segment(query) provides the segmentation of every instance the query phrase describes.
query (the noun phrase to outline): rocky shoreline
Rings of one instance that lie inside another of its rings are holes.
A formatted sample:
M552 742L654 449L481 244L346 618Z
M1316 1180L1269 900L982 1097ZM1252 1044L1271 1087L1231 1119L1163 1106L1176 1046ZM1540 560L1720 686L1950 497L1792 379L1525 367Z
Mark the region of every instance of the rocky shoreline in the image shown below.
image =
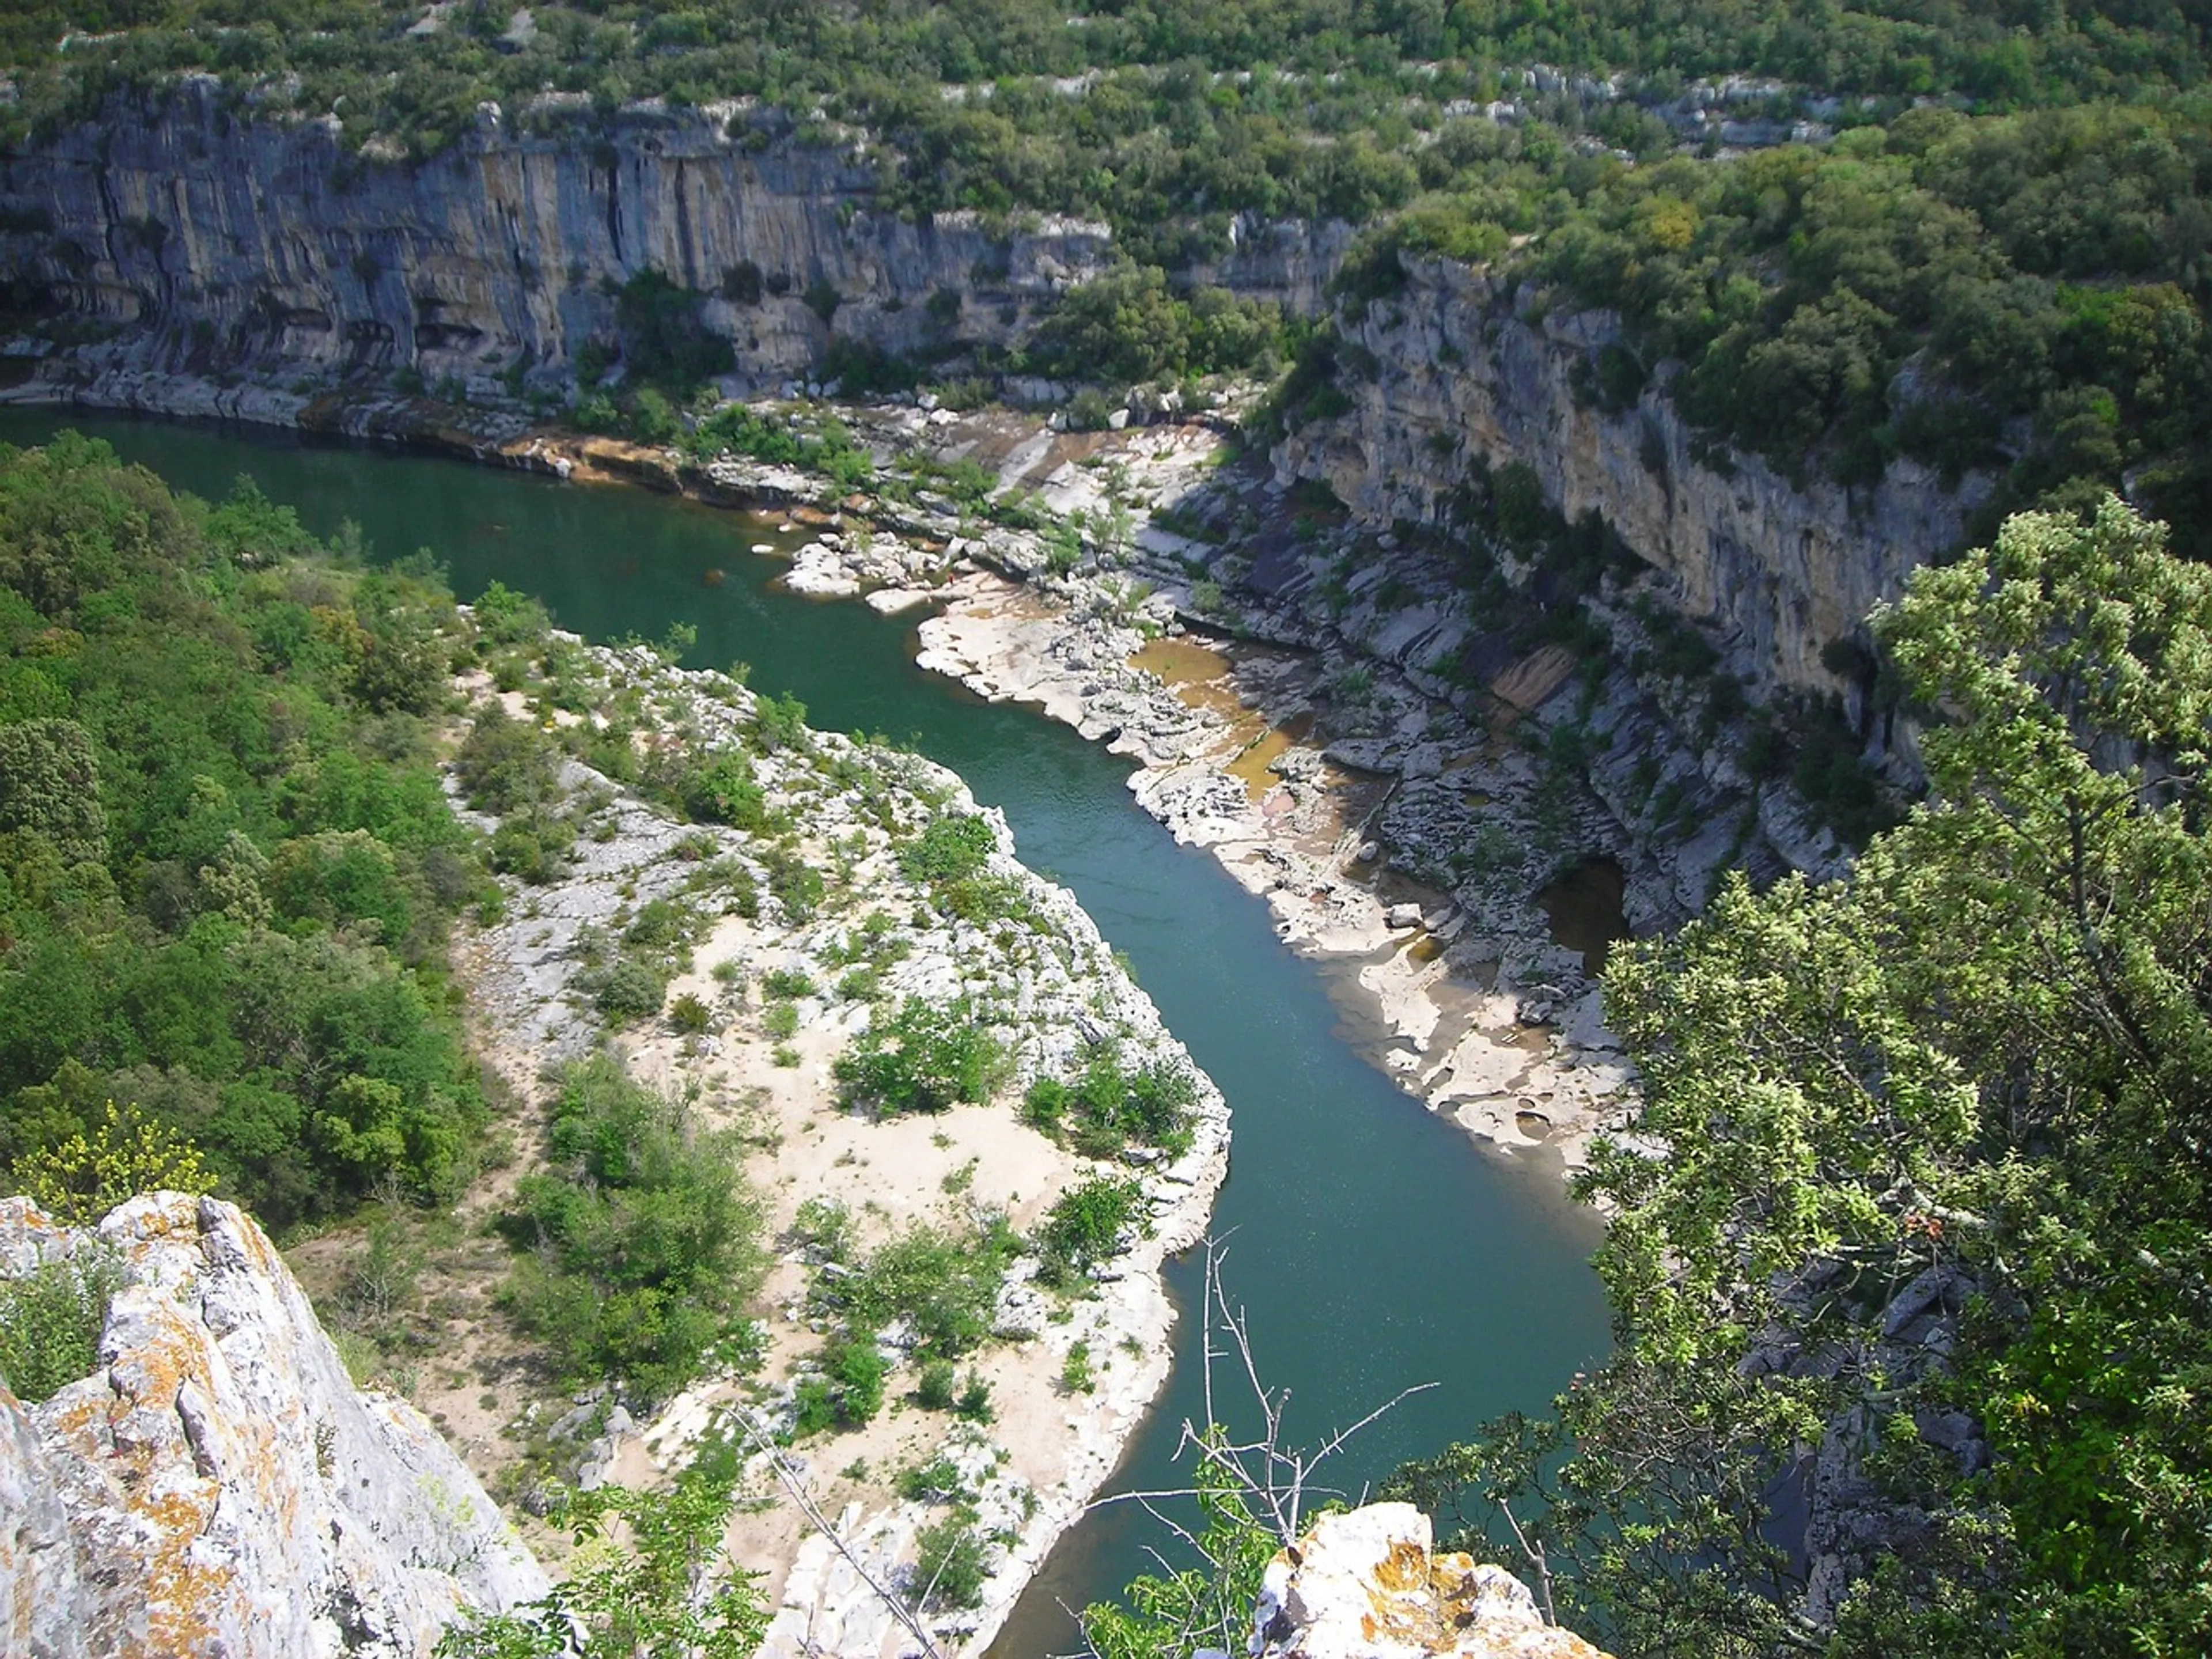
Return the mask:
M349 402L118 374L74 390L85 405L264 422L422 448L565 479L648 488L726 507L793 510L817 528L782 581L793 592L894 611L926 607L920 663L990 700L1025 702L1139 763L1130 785L1140 805L1269 903L1285 944L1321 961L1366 1055L1407 1091L1491 1148L1571 1170L1596 1134L1625 1121L1633 1079L1602 1018L1593 963L1604 934L1563 945L1537 898L1559 873L1617 861L1626 871L1615 933L1650 931L1695 912L1723 866L1823 868L1834 849L1769 799L1747 806L1735 780L1696 777L1676 809L1703 829L1677 843L1624 832L1626 775L1669 736L1641 688L1613 683L1596 715L1604 738L1587 785L1562 793L1541 758L1548 732L1587 720L1584 665L1558 647L1523 647L1491 667L1474 702L1424 665L1465 647L1471 629L1408 550L1370 538L1348 600L1315 614L1351 536L1320 534L1270 548L1291 505L1282 483L1246 479L1237 510L1259 533L1211 539L1183 533L1188 503L1218 491L1224 424L1172 417L1097 434L1060 433L1036 416L882 404L839 410L882 459L910 450L988 466L1003 492L1029 491L1063 521L1084 525L1087 552L1078 568L1059 570L1037 532L973 520L947 503L840 495L820 477L730 455L702 465L653 447L530 425L523 417L394 397ZM1193 653L1147 667L1140 653L1158 639L1192 643ZM1662 787L1680 792L1697 759L1669 753Z

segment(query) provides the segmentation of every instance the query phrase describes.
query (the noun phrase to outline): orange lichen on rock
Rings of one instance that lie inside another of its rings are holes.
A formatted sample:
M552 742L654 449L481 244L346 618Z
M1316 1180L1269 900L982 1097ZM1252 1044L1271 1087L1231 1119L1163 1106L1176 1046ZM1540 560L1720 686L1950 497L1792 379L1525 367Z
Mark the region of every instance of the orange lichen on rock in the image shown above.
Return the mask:
M1433 1555L1429 1519L1410 1505L1389 1503L1324 1518L1268 1566L1255 1613L1254 1654L1269 1659L1606 1659L1581 1637L1545 1621L1526 1587L1504 1570L1457 1553Z
M459 1607L504 1607L544 1593L545 1578L462 1464L419 1414L363 1400L266 1236L233 1206L165 1193L131 1200L92 1234L59 1230L21 1200L0 1200L0 1276L88 1245L113 1253L123 1280L108 1304L98 1370L33 1407L0 1397L0 1650L66 1659L253 1659L347 1654L391 1659L427 1652Z

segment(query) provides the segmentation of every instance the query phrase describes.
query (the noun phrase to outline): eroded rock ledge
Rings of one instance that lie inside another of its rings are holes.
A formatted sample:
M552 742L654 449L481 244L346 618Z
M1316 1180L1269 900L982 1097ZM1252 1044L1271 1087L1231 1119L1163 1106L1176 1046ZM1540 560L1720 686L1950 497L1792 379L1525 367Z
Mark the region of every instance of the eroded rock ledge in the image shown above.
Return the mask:
M302 1291L262 1231L234 1205L169 1192L138 1197L114 1211L95 1231L64 1228L21 1197L0 1200L0 1277L97 1251L112 1255L125 1279L110 1304L95 1372L31 1407L0 1387L0 1650L39 1659L109 1659L219 1653L230 1659L308 1659L340 1654L383 1659L427 1653L460 1607L502 1609L545 1594L547 1578L467 1468L418 1411L395 1398L357 1392Z

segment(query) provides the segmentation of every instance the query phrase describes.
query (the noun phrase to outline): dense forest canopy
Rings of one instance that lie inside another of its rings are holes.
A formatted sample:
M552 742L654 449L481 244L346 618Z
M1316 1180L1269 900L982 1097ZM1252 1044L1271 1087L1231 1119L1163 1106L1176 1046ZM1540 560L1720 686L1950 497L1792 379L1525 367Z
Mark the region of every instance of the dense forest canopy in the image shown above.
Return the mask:
M106 445L65 434L41 451L0 450L0 1168L98 1129L112 1099L197 1145L222 1187L275 1226L347 1209L374 1190L450 1200L473 1172L483 1106L445 992L444 932L460 908L490 893L474 836L453 815L437 780L428 719L447 702L449 656L467 637L449 596L422 561L377 570L328 553L246 481L219 507L174 495L143 469L120 466Z
M905 0L818 6L783 0L701 0L698 4L544 4L524 9L477 0L426 5L413 0L122 0L73 7L33 2L0 19L0 57L16 77L20 110L34 118L89 111L107 91L190 70L210 72L273 107L341 114L356 143L379 131L403 135L422 154L464 131L486 97L518 112L543 91L588 94L603 110L642 96L696 103L746 96L860 125L898 140L945 124L967 153L1075 141L1082 150L1133 116L1186 159L1204 160L1177 130L1195 107L1217 112L1261 149L1285 134L1393 139L1432 125L1450 100L1514 95L1530 63L1629 75L1649 97L1669 96L1696 76L1774 76L1814 92L1894 100L1955 94L1989 106L2147 97L2201 84L2206 66L2203 21L2189 7L2153 0L1899 0L1767 7L1740 0L1564 5L1537 0L1230 0L1203 6L1110 3L1074 13L1047 0L942 5ZM941 110L948 84L975 94Z

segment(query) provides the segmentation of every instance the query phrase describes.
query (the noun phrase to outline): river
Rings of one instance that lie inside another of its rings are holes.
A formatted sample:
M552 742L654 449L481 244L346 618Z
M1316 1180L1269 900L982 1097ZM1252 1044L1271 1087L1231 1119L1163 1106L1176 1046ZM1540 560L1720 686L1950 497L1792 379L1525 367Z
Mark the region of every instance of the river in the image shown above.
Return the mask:
M495 580L543 599L561 624L598 640L630 633L658 639L679 621L697 629L694 665L750 665L756 689L798 696L814 726L894 736L962 773L980 801L1004 809L1024 860L1072 888L1234 1109L1231 1173L1215 1213L1228 1299L1247 1311L1260 1375L1291 1395L1287 1438L1310 1445L1415 1382L1435 1383L1364 1432L1330 1468L1348 1492L1507 1410L1538 1411L1607 1345L1605 1306L1588 1261L1596 1225L1564 1200L1553 1171L1505 1167L1394 1087L1348 1043L1322 966L1292 957L1278 944L1266 909L1200 852L1178 847L1127 794L1127 764L1026 709L989 705L912 665L911 624L848 604L808 603L769 589L779 564L749 553L752 543L787 541L763 520L632 489L588 487L274 433L0 409L0 441L29 445L71 423L191 491L219 498L244 471L323 535L353 520L380 557L431 549L465 599ZM1074 1626L1060 1609L1110 1596L1169 1540L1134 1504L1101 1509L1064 1540L994 1648L992 1659L1033 1659L1075 1648ZM1116 1485L1141 1491L1188 1484L1172 1460L1181 1423L1200 1405L1198 1252L1170 1273L1184 1317L1171 1389L1133 1447ZM1217 1398L1243 1405L1225 1376Z

